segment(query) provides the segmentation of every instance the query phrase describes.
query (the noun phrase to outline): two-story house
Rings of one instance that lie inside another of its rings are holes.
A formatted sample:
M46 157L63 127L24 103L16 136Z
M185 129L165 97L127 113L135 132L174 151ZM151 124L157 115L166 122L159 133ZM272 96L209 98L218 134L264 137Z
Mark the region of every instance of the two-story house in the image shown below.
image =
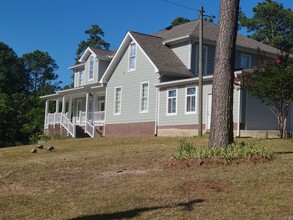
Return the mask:
M50 135L55 134L69 134L75 137L76 128L82 127L86 133L93 137L96 131L106 136L143 135L196 135L198 124L198 107L197 103L198 97L198 55L199 21L195 20L181 25L166 29L150 35L134 32L128 32L116 52L107 51L89 48L85 51L78 64L69 68L75 71L74 88L67 90L60 91L55 94L43 96L46 102L45 132ZM277 120L267 107L256 98L251 96L246 92L235 86L234 93L234 110L233 114L235 134L239 135L250 135L249 131L262 130L278 130ZM207 132L210 127L212 86L215 52L218 28L214 23L204 22L203 71L204 75L203 98L203 127ZM236 46L235 75L240 75L247 70L257 66L259 61L257 50L263 51L268 58L275 58L279 50L238 34ZM291 106L287 129L293 130L293 109ZM56 113L48 113L49 100L56 102ZM60 111L58 102L62 103Z

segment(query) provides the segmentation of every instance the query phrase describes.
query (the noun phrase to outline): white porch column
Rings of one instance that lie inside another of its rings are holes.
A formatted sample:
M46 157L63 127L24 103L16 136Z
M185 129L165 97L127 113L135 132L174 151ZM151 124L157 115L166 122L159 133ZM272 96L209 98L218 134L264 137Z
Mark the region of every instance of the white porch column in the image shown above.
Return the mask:
M68 117L71 122L72 120L71 116L72 112L72 97L70 97L69 100L68 113Z
M62 113L64 114L65 113L66 105L66 99L64 95L62 98Z
M46 126L48 122L47 121L48 114L49 104L49 100L46 100L45 105L45 121L44 126Z
M60 112L59 111L59 100L57 98L56 103L56 113Z
M86 95L86 107L85 105L86 109L85 120L87 121L88 120L88 116L89 104L89 92L87 92Z

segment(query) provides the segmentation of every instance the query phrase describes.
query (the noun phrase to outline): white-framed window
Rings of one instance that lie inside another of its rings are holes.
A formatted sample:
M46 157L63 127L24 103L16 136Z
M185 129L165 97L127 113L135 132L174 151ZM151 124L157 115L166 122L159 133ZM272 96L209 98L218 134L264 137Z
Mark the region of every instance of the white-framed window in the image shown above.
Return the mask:
M89 80L92 80L94 77L94 57L92 56L90 56L89 63Z
M250 69L251 67L251 56L246 54L241 54L241 62L240 66L241 65L240 67L243 69Z
M116 115L120 115L121 113L121 109L122 93L122 88L121 86L119 87L115 87L114 90L114 110L113 114Z
M81 68L78 72L79 76L78 81L79 82L78 85L81 86L83 85L83 71Z
M207 75L208 73L208 48L207 46L203 46L202 62L203 66L202 65L203 75ZM199 45L196 45L196 55L195 68L195 72L198 76L199 72Z
M140 113L144 113L148 112L149 93L149 83L147 82L142 82L140 85Z
M97 99L97 110L100 111L105 111L105 96L98 96Z
M176 115L177 113L177 97L178 89L169 89L171 90L167 90L167 115Z
M128 70L130 71L134 71L136 68L136 63L137 51L137 47L135 43L131 43L129 47L129 65Z
M186 98L186 104L185 113L188 114L196 113L196 87L194 86L192 87L186 87L186 92L185 90Z

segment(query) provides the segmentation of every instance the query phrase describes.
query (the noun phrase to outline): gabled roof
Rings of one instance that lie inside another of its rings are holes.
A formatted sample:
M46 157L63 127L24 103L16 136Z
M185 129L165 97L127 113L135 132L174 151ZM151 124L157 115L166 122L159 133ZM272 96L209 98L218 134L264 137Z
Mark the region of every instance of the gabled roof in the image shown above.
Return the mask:
M167 43L186 37L197 39L199 38L199 20L195 20L184 24L172 27L169 29L162 30L153 34L155 36L161 37L165 43ZM279 50L273 47L264 44L257 41L253 39L242 35L238 33L237 36L236 47L254 50L254 51L258 48L263 51L273 54L278 54ZM208 21L204 21L203 28L204 26L203 35L204 41L211 41L215 44L218 36L219 28L218 26Z
M106 83L110 78L128 47L128 46L133 40L142 51L153 66L154 68L154 72L158 72L162 75L165 75L179 77L193 77L193 75L171 49L163 44L162 39L158 37L135 32L128 32L125 37L117 51L113 59L102 78L101 77L100 83Z
M115 51L106 50L98 48L92 47L87 47L87 48L84 52L80 59L78 61L81 63L85 62L89 55L90 56L92 54L99 59L104 60L111 60L113 56L115 53Z

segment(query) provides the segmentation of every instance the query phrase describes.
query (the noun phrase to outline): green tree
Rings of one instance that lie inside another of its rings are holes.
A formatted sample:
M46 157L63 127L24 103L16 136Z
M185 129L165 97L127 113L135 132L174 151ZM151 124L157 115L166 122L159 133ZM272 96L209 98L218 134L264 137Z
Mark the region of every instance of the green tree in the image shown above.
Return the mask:
M55 72L58 68L58 66L55 61L48 53L49 52L44 52L37 50L36 51L29 53L23 55L22 59L25 69L26 72L29 76L29 90L32 94L39 95L43 95L44 93L43 89L48 87L48 86L52 87L53 91L59 88L58 85L62 82L56 82L58 76Z
M104 31L99 26L95 24L91 28L87 30L85 30L85 34L89 35L89 36L86 41L82 41L78 44L78 48L76 52L77 57L76 60L77 61L80 57L83 52L84 52L86 48L90 46L95 47L100 49L104 49L109 50L110 44L101 38L104 37Z
M0 42L0 91L1 93L5 93L10 95L17 92L21 92L24 91L28 81L28 76L25 72L22 64L13 49L11 48L7 45L2 42Z
M288 54L282 54L272 62L262 62L262 66L254 71L251 75L245 76L242 85L243 88L248 90L250 94L257 97L268 106L276 117L278 122L280 138L286 138L286 127L290 102L293 102L293 63L290 64L288 61Z
M190 22L190 20L186 18L182 17L178 17L174 19L171 23L171 27L179 25Z
M256 40L272 46L284 51L293 53L293 12L290 8L286 9L282 4L272 0L267 0L259 3L252 10L254 14L252 18L247 18L244 13L241 14L240 19L240 23L242 27L246 27L248 32L252 32L251 37Z
M239 4L239 0L221 0L219 23L219 33L216 46L215 65L213 82L212 99L211 130L210 128L209 145L211 147L226 147L234 141L233 136L233 92L235 52L235 48L238 26Z

